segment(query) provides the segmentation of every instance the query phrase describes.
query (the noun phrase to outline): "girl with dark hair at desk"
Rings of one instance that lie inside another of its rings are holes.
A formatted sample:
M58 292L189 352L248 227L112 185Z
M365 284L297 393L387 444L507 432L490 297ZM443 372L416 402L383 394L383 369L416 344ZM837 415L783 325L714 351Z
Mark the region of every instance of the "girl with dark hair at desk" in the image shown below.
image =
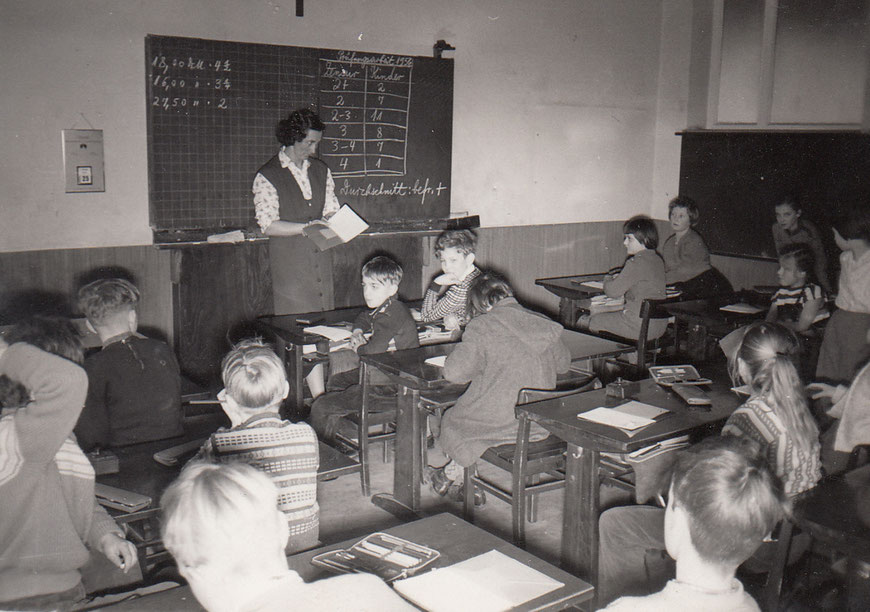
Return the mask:
M318 115L309 109L299 109L277 124L276 136L281 146L277 154L259 169L252 186L256 219L263 233L270 237L270 253L275 303L275 314L293 313L332 308L332 304L321 291L321 304L311 304L307 298L319 288L332 286L330 256L318 252L311 241L298 237L310 222L328 218L338 211L339 204L334 191L334 180L327 165L315 157L324 127Z

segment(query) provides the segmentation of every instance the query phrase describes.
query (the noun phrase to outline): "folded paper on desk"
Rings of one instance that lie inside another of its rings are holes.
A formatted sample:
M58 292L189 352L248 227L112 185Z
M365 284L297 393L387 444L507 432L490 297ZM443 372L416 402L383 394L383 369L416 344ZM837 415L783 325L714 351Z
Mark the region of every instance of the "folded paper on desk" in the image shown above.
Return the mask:
M494 550L445 568L436 569L414 577L396 581L394 587L401 595L419 607L432 612L451 612L457 610L473 610L477 612L497 612L510 609L564 586L562 583L498 551Z
M370 226L345 203L328 221L316 221L303 228L303 234L313 241L320 250L324 251L335 246L348 242Z
M582 281L581 284L583 286L599 290L603 290L603 281L590 280L588 281Z
M350 330L345 327L339 327L320 325L315 325L317 326L305 327L303 332L322 336L327 338L331 341L336 342L350 338L352 334Z
M761 312L763 309L759 307L743 303L738 303L720 307L720 311L742 314L755 314Z
M640 429L654 423L656 418L668 412L667 410L636 401L631 401L613 408L601 407L582 413L578 414L578 418L617 428L625 432L630 436Z
M424 363L438 367L444 367L446 361L447 355L442 355L440 356L432 357L425 359Z

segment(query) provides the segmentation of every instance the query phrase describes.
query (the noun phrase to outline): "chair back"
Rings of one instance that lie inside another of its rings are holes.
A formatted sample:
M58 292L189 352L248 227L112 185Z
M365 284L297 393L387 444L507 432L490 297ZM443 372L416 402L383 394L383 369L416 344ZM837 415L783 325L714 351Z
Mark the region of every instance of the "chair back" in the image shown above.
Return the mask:
M640 310L641 326L636 344L637 350L637 369L640 376L644 375L646 368L646 362L645 358L648 344L648 337L650 321L653 319L668 319L671 315L664 309L663 305L672 302L679 301L679 297L669 299L643 299Z
M568 389L556 390L549 390L529 388L521 389L518 394L517 405L527 404L557 398L568 396L592 390L596 388L600 388L600 383L595 375L589 375L591 377L581 383Z

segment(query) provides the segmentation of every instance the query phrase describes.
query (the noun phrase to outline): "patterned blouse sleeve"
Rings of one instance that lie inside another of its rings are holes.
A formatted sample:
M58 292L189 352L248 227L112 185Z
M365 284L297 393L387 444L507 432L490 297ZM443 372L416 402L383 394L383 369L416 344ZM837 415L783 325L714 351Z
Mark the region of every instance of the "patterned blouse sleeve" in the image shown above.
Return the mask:
M254 197L255 214L257 222L261 230L265 233L266 229L275 221L279 220L279 201L277 192L271 182L260 173L257 173L253 183L252 190Z
M335 183L331 171L327 168L327 173L325 193L325 201L322 216L327 219L338 211L340 207L338 200L335 193Z

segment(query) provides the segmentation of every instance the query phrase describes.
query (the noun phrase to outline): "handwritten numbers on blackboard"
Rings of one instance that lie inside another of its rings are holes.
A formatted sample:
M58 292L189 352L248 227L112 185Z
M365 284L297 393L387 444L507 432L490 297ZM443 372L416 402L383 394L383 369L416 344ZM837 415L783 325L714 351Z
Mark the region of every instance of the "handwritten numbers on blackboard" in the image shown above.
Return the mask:
M171 58L164 55L154 55L150 63L151 71L148 78L154 93L158 90L165 96L152 96L152 106L166 112L180 112L188 114L194 109L205 107L212 107L222 110L229 109L230 101L225 92L233 88L229 78L223 77L211 78L212 73L228 73L232 71L231 61L225 59L205 60L191 56ZM222 96L212 97L209 91L221 92Z
M400 176L406 173L407 130L413 67L413 57L358 54L354 52L339 52L336 59L321 58L321 105L327 128L322 139L328 144L324 148L323 159L329 164L336 162L335 176Z

